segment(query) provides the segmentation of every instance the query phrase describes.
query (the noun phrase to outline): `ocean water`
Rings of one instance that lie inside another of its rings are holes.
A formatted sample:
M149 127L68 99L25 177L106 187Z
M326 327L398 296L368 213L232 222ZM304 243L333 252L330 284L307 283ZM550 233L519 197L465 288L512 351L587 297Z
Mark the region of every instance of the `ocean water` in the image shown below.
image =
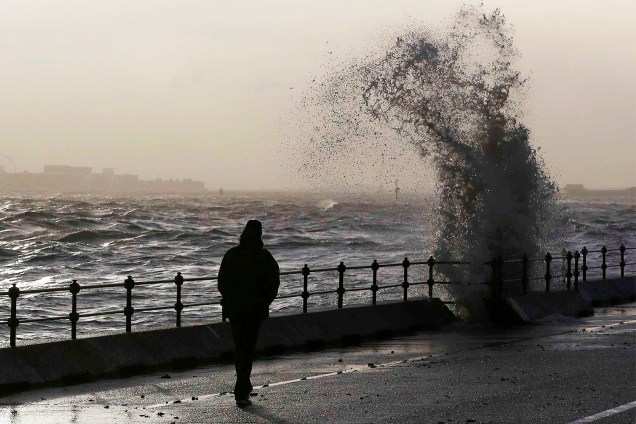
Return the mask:
M122 282L130 274L138 281L172 279L178 271L185 277L215 276L224 252L235 245L246 221L255 217L263 222L265 244L279 262L282 271L299 271L305 263L314 269L335 267L343 260L347 266L370 265L375 258L381 263L401 262L407 256L411 261L426 259L435 249L436 227L431 218L436 203L433 197L401 196L397 202L388 195L350 197L321 194L244 194L220 196L123 198L95 196L1 197L0 206L0 317L5 322L9 315L10 302L6 292L13 283L23 290L67 286L75 278L81 285ZM590 198L583 200L562 200L568 211L569 218L566 241L545 247L556 256L564 249L597 249L606 244L609 250L623 243L628 247L636 246L636 202L630 198ZM23 319L68 315L70 311L70 293L22 294L18 300L18 318ZM78 297L79 314L123 309L126 304L124 286L109 289L81 291ZM19 343L69 337L70 323L66 320L21 324L18 328ZM136 286L133 292L134 308L172 305L175 301L175 284ZM124 312L115 315L79 318L78 337L98 332L124 331ZM215 281L185 282L183 289L183 304L219 301ZM136 313L133 317L134 330L152 326L174 326L175 311ZM220 306L187 307L183 313L183 325L220 319ZM338 283L338 272L331 271L310 275L309 291L336 290ZM345 288L370 287L372 270L346 270ZM283 276L279 295L293 295L302 292L302 275ZM402 267L381 268L378 275L380 285L400 284L402 280ZM273 311L299 312L303 306L300 296L274 301ZM332 293L309 298L310 308L335 306L337 295ZM345 294L345 303L370 303L371 291L350 291ZM378 300L400 299L403 291L399 287L378 291ZM411 282L427 279L426 268L412 266L409 271ZM410 288L410 296L426 295L426 285ZM0 341L7 343L10 328L0 331ZM590 267L598 260L598 254L590 254ZM614 251L607 260L617 262ZM607 272L618 273L616 267Z

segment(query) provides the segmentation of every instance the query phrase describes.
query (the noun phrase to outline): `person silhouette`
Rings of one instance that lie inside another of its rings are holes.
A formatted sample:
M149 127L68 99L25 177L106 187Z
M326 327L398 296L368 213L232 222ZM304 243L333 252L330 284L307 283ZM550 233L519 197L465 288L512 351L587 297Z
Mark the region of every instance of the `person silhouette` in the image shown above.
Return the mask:
M232 334L235 346L236 383L234 389L236 405L240 407L251 405L249 397L253 387L250 379L254 352L260 327L264 319L269 316L269 306L276 297L280 283L279 266L269 251L263 247L261 221L249 219L240 237L239 245L228 250L222 260L218 275L218 288L222 296L223 315L230 320Z

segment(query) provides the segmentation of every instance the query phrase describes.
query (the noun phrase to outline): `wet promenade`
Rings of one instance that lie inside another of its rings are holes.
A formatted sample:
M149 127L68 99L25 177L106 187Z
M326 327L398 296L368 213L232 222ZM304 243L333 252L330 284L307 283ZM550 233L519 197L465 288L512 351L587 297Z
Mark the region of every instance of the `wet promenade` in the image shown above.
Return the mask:
M111 380L62 388L33 391L0 398L0 423L232 423L595 423L636 423L636 333L636 304L596 309L596 315L585 319L553 318L540 324L500 331L486 326L455 326L439 332L422 332L405 337L351 347L263 358L256 363L253 376L255 387L254 405L243 410L236 408L231 393L234 375L233 365L210 366L187 371L163 373L120 380Z

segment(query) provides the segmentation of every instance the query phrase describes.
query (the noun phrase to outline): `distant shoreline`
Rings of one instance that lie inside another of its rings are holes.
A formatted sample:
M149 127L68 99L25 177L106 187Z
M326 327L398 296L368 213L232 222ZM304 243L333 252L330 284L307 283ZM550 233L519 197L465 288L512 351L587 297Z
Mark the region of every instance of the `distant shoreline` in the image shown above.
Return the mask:
M612 197L619 196L632 197L636 196L636 187L631 187L623 189L589 189L580 184L569 184L564 187L563 192L566 197Z

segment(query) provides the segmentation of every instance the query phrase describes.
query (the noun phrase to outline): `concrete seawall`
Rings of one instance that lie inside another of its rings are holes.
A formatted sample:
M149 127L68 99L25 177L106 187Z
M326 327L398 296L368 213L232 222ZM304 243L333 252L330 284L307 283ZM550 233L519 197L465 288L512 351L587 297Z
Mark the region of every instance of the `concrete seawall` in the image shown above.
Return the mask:
M0 349L0 395L41 386L71 384L104 378L128 376L161 369L176 369L232 359L233 345L229 324L224 322L205 325L129 333ZM405 302L382 303L375 306L356 306L332 310L325 310L301 314L272 316L264 322L256 350L261 353L276 353L289 349L315 349L329 344L354 343L366 338L384 337L419 329L435 329L454 320L454 316L439 299L422 299Z
M233 343L228 322L186 327L145 331L21 346L0 349L0 395L42 386L66 385L105 378L130 376L151 371L188 368L204 364L231 360L233 356ZM355 343L370 338L384 338L414 330L436 329L457 319L439 299L413 299L406 302L389 302L371 306L354 306L338 309L313 311L307 314L275 315L264 321L256 350L262 354L276 354L286 350L317 349L327 345ZM507 308L506 323L528 322L557 314L576 317L593 315L593 305L633 301L636 297L636 277L631 277L579 283L579 291L538 292L504 298L502 304Z
M504 302L512 316L521 322L529 322L556 314L573 317L589 316L594 313L593 306L597 306L632 301L636 299L636 277L630 275L629 277L580 282L578 293L574 290L553 292L534 292L524 296L513 296L505 298Z

